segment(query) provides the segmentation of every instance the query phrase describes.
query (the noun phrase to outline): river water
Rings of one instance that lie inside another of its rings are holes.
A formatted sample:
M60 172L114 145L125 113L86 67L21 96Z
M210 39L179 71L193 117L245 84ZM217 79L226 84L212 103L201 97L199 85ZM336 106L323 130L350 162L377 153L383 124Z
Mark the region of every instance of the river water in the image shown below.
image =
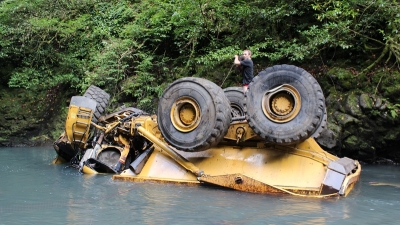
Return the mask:
M400 224L400 166L364 165L360 180L350 194L346 197L323 199L308 198L285 195L261 195L205 186L192 187L168 184L136 183L113 181L110 175L82 175L77 170L66 165L52 165L51 161L56 155L52 148L0 148L0 224L105 224L216 224L220 225L237 224L388 224ZM389 185L374 186L370 182L388 183Z

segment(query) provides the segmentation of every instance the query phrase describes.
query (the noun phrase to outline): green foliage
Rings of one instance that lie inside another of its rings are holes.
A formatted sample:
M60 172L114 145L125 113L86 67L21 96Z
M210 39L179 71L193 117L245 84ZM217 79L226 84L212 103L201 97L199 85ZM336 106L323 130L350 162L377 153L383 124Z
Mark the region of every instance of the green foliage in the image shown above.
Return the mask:
M83 92L91 84L99 86L112 94L114 104L121 97L137 104L141 107L152 108L164 87L177 78L188 76L200 76L216 81L224 67L228 71L233 61L233 55L238 54L245 48L252 50L254 59L259 62L300 64L315 59L320 60L322 64L328 64L337 58L347 59L363 68L363 73L367 73L382 63L392 66L400 62L399 32L400 22L400 5L397 1L383 0L368 1L360 0L327 0L262 1L224 0L219 1L203 0L146 0L136 1L124 0L120 1L88 0L30 0L5 0L0 3L0 74L10 87L39 88L48 89L62 83ZM361 76L354 79L365 79Z
M372 69L375 65L383 60L386 55L387 58L385 63L389 63L392 56L394 56L394 61L398 66L400 62L400 33L397 31L400 26L400 3L397 1L381 0L368 1L360 0L353 0L349 1L341 0L331 0L329 1L316 1L311 5L316 12L317 19L322 23L318 26L317 30L323 30L331 34L329 42L323 43L323 38L319 38L318 32L313 31L313 28L303 33L312 39L317 39L316 45L322 45L325 47L339 47L344 50L348 49L351 50L348 55L355 57L364 53L369 54L369 58L375 61L361 72L365 73ZM375 57L377 53L379 57ZM360 59L365 59L365 56Z
M387 106L390 114L393 117L391 118L396 118L398 116L400 109L400 104L392 104L394 105L389 105Z

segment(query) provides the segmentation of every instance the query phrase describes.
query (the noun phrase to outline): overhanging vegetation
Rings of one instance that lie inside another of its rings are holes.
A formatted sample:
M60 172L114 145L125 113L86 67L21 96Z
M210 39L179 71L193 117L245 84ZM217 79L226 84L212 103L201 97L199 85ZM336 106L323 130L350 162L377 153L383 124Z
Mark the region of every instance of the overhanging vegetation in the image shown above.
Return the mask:
M277 63L309 63L313 61L321 65L329 65L339 59L357 67L356 74L370 75L377 67L384 66L398 69L400 57L399 37L400 15L400 5L398 1L386 0L336 0L255 1L165 0L120 1L82 0L6 0L0 2L0 79L11 87L50 89L60 84L75 88L82 92L92 84L102 87L113 95L113 100L124 98L137 103L143 109L150 109L167 84L178 78L186 76L199 76L221 83L232 64L234 54L238 54L246 48L252 49L254 61L261 65L258 69ZM228 86L234 84L241 79L230 78L224 83Z

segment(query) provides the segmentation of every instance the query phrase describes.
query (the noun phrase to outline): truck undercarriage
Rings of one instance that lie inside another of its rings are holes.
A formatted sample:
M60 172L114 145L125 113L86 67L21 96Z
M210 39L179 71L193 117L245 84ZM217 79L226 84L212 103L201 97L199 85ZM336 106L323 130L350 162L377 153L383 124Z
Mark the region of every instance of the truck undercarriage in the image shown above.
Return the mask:
M238 86L222 89L212 82L201 78L181 78L170 84L164 91L160 98L157 115L150 115L136 108L126 108L110 114L101 116L109 95L93 85L87 92L93 95L76 96L72 97L66 122L65 131L54 144L57 156L53 163L69 162L85 174L110 173L113 180L136 182L146 181L190 185L210 184L242 191L258 193L281 193L311 197L346 196L359 178L362 166L355 160L335 156L323 150L314 139L321 133L326 124L326 114L325 101L321 88L315 79L303 69L289 65L279 65L265 69L256 76L245 95Z

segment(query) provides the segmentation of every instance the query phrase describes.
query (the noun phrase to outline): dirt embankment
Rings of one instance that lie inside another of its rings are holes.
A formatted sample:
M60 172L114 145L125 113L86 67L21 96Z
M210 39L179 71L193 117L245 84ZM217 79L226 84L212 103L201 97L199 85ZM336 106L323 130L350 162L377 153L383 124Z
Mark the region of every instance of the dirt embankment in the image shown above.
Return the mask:
M63 131L68 104L71 95L70 91L64 89L59 86L51 90L44 91L42 90L28 90L21 88L8 88L1 85L0 90L0 147L25 147L51 145L54 141Z

